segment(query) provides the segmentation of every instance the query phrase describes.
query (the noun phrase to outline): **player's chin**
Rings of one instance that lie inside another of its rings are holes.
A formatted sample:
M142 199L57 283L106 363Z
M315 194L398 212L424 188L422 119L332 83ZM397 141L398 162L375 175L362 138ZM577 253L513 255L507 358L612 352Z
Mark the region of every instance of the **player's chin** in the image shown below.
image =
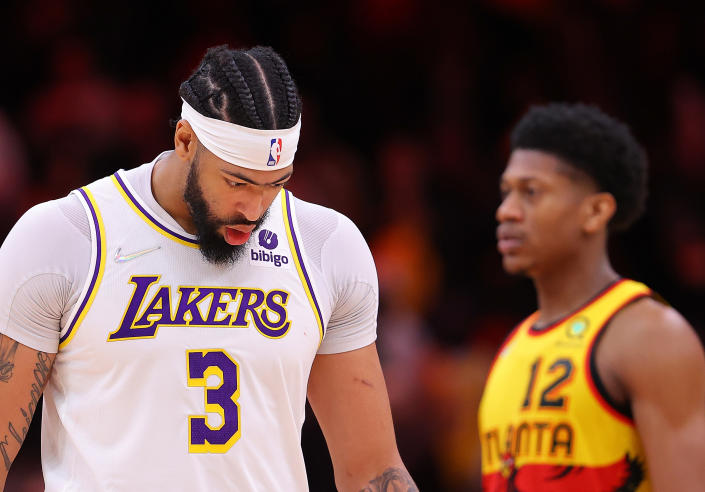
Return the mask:
M511 275L526 275L528 268L528 263L526 259L514 254L503 254L502 257L502 265L505 272Z

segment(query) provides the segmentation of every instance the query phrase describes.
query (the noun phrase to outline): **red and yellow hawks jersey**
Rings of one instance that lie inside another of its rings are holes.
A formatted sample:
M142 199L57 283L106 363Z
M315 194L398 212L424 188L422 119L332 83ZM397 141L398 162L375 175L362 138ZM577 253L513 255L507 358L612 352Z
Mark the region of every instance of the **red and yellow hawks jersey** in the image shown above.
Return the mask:
M653 295L651 290L643 284L629 280L619 280L579 310L548 327L538 330L533 325L540 313L535 313L518 325L501 347L490 371L479 410L479 429L482 446L483 490L488 491L522 491L527 492L632 490L642 492L652 490L646 473L644 450L631 417L611 404L595 370L593 347L614 315L626 305L640 298Z

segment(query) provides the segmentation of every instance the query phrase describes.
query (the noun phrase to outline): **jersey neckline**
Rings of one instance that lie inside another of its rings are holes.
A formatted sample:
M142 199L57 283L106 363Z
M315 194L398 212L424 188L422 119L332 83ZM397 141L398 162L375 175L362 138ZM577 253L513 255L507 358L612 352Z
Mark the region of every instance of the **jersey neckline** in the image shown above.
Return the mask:
M198 247L198 242L194 235L184 232L176 231L171 227L160 221L157 214L142 200L129 183L127 179L124 180L123 171L119 170L112 175L116 186L133 210L155 229L166 236L171 238L182 244L192 247Z
M580 306L558 319L538 329L535 322L532 322L528 330L528 333L533 336L539 336L549 332L569 319L586 309L599 300L619 285L627 280L621 277L606 286L586 301ZM532 316L538 316L540 311L536 311Z

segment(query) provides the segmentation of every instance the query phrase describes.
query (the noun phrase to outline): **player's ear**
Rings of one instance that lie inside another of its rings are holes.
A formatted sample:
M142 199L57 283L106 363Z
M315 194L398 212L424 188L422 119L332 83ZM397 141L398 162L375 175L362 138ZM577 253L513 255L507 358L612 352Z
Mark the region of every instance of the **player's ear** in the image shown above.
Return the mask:
M197 147L197 139L195 133L188 122L182 118L177 124L174 135L174 146L175 154L181 159L187 162L191 162L195 154Z
M582 228L585 233L589 234L593 234L607 228L608 223L615 213L617 208L616 200L611 193L603 192L592 194L586 197L583 206L583 215Z

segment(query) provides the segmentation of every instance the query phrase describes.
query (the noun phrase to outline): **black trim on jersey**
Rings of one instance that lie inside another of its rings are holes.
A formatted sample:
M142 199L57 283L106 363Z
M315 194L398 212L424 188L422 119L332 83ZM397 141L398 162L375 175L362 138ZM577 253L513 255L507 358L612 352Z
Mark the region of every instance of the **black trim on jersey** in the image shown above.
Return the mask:
M564 322L579 312L583 310L625 279L621 276L611 282L583 303L577 308L567 314L562 316L558 319L541 326L539 326L535 323L529 328L529 332L536 334L545 333Z
M596 353L602 337L607 330L611 322L611 318L602 328L596 336L593 345L589 358L590 370L593 382L595 387L607 404L619 414L633 421L633 418L630 402L628 401L621 405L614 401L605 387L599 374L596 362Z
M667 305L669 304L659 295L651 290L651 294L646 294L637 297L622 306L612 314L599 331L595 337L589 357L590 373L595 387L607 404L618 413L627 418L633 421L633 415L631 409L631 405L629 401L622 405L617 404L609 394L599 374L596 362L596 353L602 337L607 330L614 316L626 307L644 298L650 298Z

